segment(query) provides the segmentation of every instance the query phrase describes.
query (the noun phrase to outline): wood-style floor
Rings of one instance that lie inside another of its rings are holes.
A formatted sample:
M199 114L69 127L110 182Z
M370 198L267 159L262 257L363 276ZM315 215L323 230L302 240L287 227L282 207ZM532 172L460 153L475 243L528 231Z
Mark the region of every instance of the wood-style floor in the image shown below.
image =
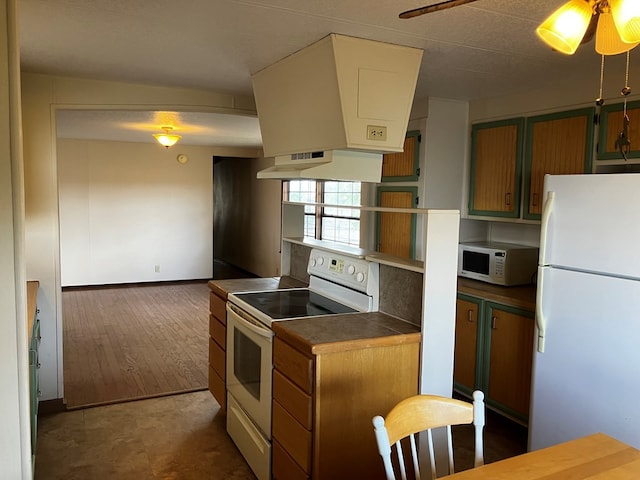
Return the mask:
M65 397L68 409L205 389L208 383L208 313L209 291L205 281L168 284L146 284L97 288L80 288L66 289L62 292L64 377Z

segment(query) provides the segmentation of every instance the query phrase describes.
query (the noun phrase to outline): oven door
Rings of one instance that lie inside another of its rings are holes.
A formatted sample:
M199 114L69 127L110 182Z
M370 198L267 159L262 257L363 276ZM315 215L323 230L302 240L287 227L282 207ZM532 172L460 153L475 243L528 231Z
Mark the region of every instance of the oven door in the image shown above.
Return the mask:
M226 384L228 392L256 425L267 440L271 438L272 364L272 342L273 332L265 325L245 312L237 306L227 303L227 331Z

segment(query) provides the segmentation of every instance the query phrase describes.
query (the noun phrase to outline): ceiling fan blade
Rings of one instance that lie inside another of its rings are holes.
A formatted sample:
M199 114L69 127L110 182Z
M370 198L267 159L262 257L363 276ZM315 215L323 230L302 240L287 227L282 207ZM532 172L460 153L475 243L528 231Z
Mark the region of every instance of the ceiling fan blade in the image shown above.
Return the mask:
M599 11L596 11L592 17L586 31L584 36L580 44L584 44L592 40L596 32L597 28L598 21L599 15Z
M408 19L406 18L411 18L425 14L439 11L454 7L463 5L471 3L478 0L447 0L428 6L426 6L406 11L399 14L399 18Z

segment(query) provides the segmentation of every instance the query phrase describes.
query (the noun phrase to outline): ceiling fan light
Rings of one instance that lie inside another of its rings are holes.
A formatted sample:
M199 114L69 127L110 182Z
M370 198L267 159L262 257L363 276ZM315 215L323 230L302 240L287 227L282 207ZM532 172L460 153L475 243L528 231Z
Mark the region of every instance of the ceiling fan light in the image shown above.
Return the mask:
M166 148L168 148L174 145L180 140L181 136L169 133L172 129L172 127L161 127L166 132L164 133L153 134L153 137L162 145Z
M536 30L537 35L548 45L555 50L569 55L574 54L580 44L589 25L593 12L591 4L584 0L571 0L551 14Z
M638 43L627 43L622 40L616 27L613 17L611 13L602 11L599 16L596 34L595 51L602 55L617 55L628 51L638 45Z
M617 28L622 41L629 43L636 43L640 42L640 2L637 0L609 0L609 3L615 24Z

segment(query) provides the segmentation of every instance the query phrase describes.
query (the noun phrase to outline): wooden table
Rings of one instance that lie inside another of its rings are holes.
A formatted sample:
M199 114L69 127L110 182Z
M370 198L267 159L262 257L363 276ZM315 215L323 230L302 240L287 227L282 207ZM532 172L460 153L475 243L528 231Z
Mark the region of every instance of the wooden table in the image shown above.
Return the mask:
M640 480L640 450L623 443L604 434L598 433L554 446L521 455L455 474L447 478L453 480L609 480Z

